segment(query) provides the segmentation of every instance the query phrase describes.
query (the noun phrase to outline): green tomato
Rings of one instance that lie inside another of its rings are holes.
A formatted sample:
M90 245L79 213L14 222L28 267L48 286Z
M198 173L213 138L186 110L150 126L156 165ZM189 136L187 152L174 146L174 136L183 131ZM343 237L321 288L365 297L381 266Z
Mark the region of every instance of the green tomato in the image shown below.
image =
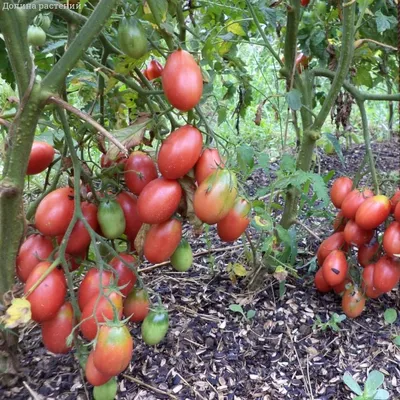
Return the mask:
M97 215L98 221L104 236L110 239L115 239L119 237L124 233L126 225L125 217L122 209L119 203L115 200L107 199L108 200L101 201L99 206Z
M327 11L327 8L326 1L320 1L315 4L315 8L316 14L320 17L324 17Z
M132 58L138 59L144 55L147 51L148 47L146 35L145 31L139 20L132 18L128 19L124 18L120 23L118 31L118 40L122 51L127 55Z
M113 400L115 397L117 393L117 388L118 390L116 379L117 378L113 377L106 383L100 386L95 386L93 390L93 396L95 400Z
M142 337L144 342L149 345L155 345L162 341L168 331L169 319L167 310L163 306L159 306L154 310L150 311L144 320L141 327Z
M191 247L187 240L183 238L175 251L171 257L170 261L174 269L180 272L185 272L191 267L193 260L193 255Z
M42 46L45 44L46 40L46 34L44 30L40 27L35 26L31 25L28 29L27 35L28 41L29 44L33 46Z

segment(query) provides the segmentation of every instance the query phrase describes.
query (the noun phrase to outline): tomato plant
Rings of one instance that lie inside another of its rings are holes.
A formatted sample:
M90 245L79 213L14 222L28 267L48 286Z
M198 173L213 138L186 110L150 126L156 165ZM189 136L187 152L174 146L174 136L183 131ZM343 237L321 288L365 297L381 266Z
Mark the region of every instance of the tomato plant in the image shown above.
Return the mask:
M355 318L359 316L362 312L364 310L366 299L362 292L357 286L352 286L346 290L343 295L342 300L342 308L347 317L351 318Z
M171 257L171 264L175 270L181 272L185 272L192 266L193 260L193 255L192 250L188 241L183 238L174 252Z
M132 267L130 268L121 260L117 257L115 257L110 261L110 265L113 269L114 273L118 279L117 284L120 287L125 286L119 289L122 295L126 297L134 286L136 282L136 274L130 269L139 263L135 256L128 254L122 253L118 255Z
M346 277L348 269L347 261L344 252L338 250L334 250L328 255L323 263L322 268L322 273L325 280L328 285L333 286L338 285L343 282Z
M218 168L224 168L225 165L221 158L217 149L213 148L206 148L202 153L195 166L195 176L198 186L210 175Z
M336 179L332 186L330 193L331 200L335 207L337 208L341 208L342 203L347 194L350 192L352 188L353 182L350 178L346 177L341 177L337 179Z
M163 306L159 306L153 310L151 310L144 320L141 327L142 338L145 343L149 345L155 345L161 342L164 338L168 330L169 323L169 319L167 310Z
M123 308L123 314L125 318L130 318L131 322L142 322L149 312L150 308L150 301L148 293L145 289L134 288L129 294L124 301Z
M32 146L31 152L29 157L27 171L27 175L32 175L40 173L48 168L52 161L55 153L54 148L46 142L41 142L35 141Z
M115 239L122 235L125 231L126 223L124 213L122 208L116 200L112 199L108 199L100 202L98 209L97 216L98 222L102 232L104 236L110 239Z
M385 196L381 195L377 195L369 198L362 203L358 209L355 217L355 221L362 229L369 230L377 228L378 226L386 220L390 213L391 208L389 199Z

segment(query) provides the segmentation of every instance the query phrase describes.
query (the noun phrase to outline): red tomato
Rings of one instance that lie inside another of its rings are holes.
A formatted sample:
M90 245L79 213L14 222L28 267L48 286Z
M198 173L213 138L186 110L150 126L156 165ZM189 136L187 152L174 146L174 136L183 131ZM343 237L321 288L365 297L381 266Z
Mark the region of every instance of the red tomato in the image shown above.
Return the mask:
M344 231L348 219L343 216L343 212L341 211L339 211L339 212L336 216L333 222L333 227L335 232L340 232Z
M343 216L349 219L354 219L357 211L361 204L368 198L373 196L373 192L371 190L367 189L362 192L360 192L357 188L348 194L343 200L341 208Z
M301 0L301 6L305 7L308 6L308 5L310 1L311 0Z
M342 250L346 252L349 247L345 241L343 232L338 232L333 234L323 241L319 247L317 253L317 257L318 265L321 267L326 258L332 251L337 250Z
M366 230L376 229L378 226L386 220L390 213L390 203L389 199L385 196L381 195L377 195L370 198L361 204L357 211L355 219L356 223L362 228Z
M322 266L322 273L325 280L328 285L332 286L336 286L342 283L345 279L347 274L348 268L347 262L346 258L345 253L339 250L334 250L327 256Z
M250 222L248 215L251 209L250 204L246 200L241 198L237 198L232 209L229 212L226 217L225 217L217 223L217 231L219 236L223 241L227 242L231 242L237 240L241 236L248 226Z
M353 182L350 178L346 177L341 177L337 179L336 179L333 184L330 193L331 200L335 207L337 208L341 208L342 203L347 194L351 191L353 183Z
M316 288L321 292L328 292L332 290L332 287L326 283L322 273L322 269L320 268L316 273L314 279L314 283Z
M190 125L185 125L171 133L166 140L162 144L158 156L158 165L160 173L167 179L177 179L182 177L188 173L195 165L199 158L201 153L203 142L202 136L199 130Z
M132 357L133 345L133 340L127 327L121 324L120 326L110 326L104 325L100 327L96 345L93 355L94 366L103 374L115 376L125 370L129 364Z
M36 211L35 218L35 223L38 230L45 235L54 236L63 235L66 231L72 219L74 211L74 193L72 189L68 187L59 188L45 196L40 203Z
M358 246L365 244L370 242L373 236L374 232L371 230L365 230L361 228L356 224L354 220L348 221L344 230L344 236L345 240L348 244L352 244Z
M134 240L142 225L143 224L139 217L137 203L137 198L130 193L126 192L121 192L116 198L122 209L124 214L126 223L124 232L129 240Z
M213 148L209 149L205 149L201 155L195 166L195 175L198 186L210 175L215 171L218 167L223 168L225 165L221 158L217 149Z
M54 317L50 320L43 322L41 327L42 333L42 338L45 348L54 354L63 354L67 353L73 347L69 346L68 347L66 342L74 327L74 315L71 303L68 302L63 304Z
M55 268L27 298L31 305L32 321L41 322L52 319L57 313L60 308L63 304L66 293L66 282L64 274L62 270ZM24 288L25 295L29 290L41 277L47 270L52 263L45 261L37 264L30 274Z
M375 288L373 284L373 279L375 268L375 264L368 264L364 269L362 275L362 287L365 292L365 294L367 297L375 299L375 298L379 297L382 293Z
M142 322L149 312L150 308L150 301L149 296L146 290L142 289L134 288L124 301L123 310L123 314L125 318L130 318L130 321L135 322Z
M163 66L156 60L151 60L148 67L145 69L144 74L146 78L150 81L155 79L161 77L163 70Z
M175 180L168 180L161 177L149 183L143 190L139 196L137 205L138 207L138 213L141 221L150 224L155 224L167 221L174 213L177 209L181 199L182 193L182 189L179 183Z
M163 223L151 226L145 238L144 245L144 254L148 261L152 263L159 263L169 259L179 244L182 234L182 223L174 218Z
M39 262L44 261L49 257L53 250L53 246L50 239L39 234L35 234L30 236L24 241L19 250L16 260L16 270L18 277L22 282L26 282L30 273Z
M53 159L55 152L53 147L47 143L35 141L32 146L28 162L28 165L26 175L32 175L40 173L49 167Z
M345 278L343 282L338 285L334 286L333 289L335 293L340 295L341 297L349 285L350 284L352 284L352 280L349 278Z
M108 296L106 295L99 298L98 296L92 297L90 301L85 306L82 312L80 330L85 338L90 341L96 337L98 328L96 320L99 324L108 320L114 320L114 314L112 302L118 314L118 318L121 318L123 304L121 296L115 292L111 292ZM96 319L95 319L93 315L96 315Z
M351 318L355 318L359 316L362 312L364 310L366 299L362 292L359 288L353 286L346 290L342 298L342 308L347 317Z
M395 208L394 215L395 219L400 222L400 201L396 206Z
M79 306L82 311L93 297L97 297L100 292L100 286L104 287L109 286L113 279L113 274L109 271L101 271L95 268L91 268L87 273L81 283L77 293L78 301ZM101 284L100 281L100 276L101 278Z
M158 177L156 166L152 159L145 153L140 151L136 151L131 153L125 165L125 182L130 191L135 195L139 195L143 189L148 183L157 178Z
M214 224L226 217L233 206L237 195L237 185L236 176L228 170L216 170L203 181L195 192L193 205L196 216L202 221L210 225Z
M394 260L387 256L382 256L378 261L375 266L373 278L373 284L376 289L381 292L384 293L391 291L397 284L399 280L400 276L400 266Z
M379 244L376 240L371 243L362 245L358 248L358 254L357 256L359 264L364 268L376 259L380 255L379 248Z
M120 292L126 297L129 293L133 287L136 282L136 276L132 269L138 264L138 260L135 256L128 254L122 253L118 255L129 264L130 264L131 268L125 265L119 258L115 257L110 261L110 265L113 269L113 272L118 279L117 285L120 287L125 286L124 288L120 289Z
M394 194L390 200L391 206L391 213L394 213L396 206L400 201L400 189L398 189Z
M92 351L89 355L86 364L85 371L85 375L88 382L94 386L100 386L108 382L112 377L101 372L96 368L93 361L94 351Z
M383 247L385 251L389 256L393 256L400 257L400 222L394 221L389 225L385 231L383 238Z
M162 84L165 95L168 100L173 106L181 111L188 111L197 105L201 99L203 88L203 82L201 70L191 54L184 50L178 49L171 54L168 58L162 75Z

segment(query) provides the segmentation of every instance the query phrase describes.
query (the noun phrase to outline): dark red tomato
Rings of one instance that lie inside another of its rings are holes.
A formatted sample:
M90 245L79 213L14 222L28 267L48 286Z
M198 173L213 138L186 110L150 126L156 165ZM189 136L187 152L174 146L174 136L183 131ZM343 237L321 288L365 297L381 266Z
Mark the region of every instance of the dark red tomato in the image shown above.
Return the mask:
M389 225L385 231L383 238L383 247L385 251L389 256L393 256L400 257L400 222L394 221Z
M234 204L237 194L237 182L235 174L227 170L216 170L203 181L197 189L194 195L194 210L197 217L202 221L210 225L217 223L227 216Z
M148 261L152 263L159 263L168 260L172 255L178 246L182 235L182 223L174 218L163 223L151 226L145 238L144 245L144 254Z
M163 66L156 60L151 60L147 68L145 69L144 74L146 78L150 81L155 79L161 77L163 70Z
M63 235L66 231L72 219L74 211L74 193L72 189L68 187L59 188L45 196L40 203L36 211L35 218L35 223L38 230L45 235L54 236Z
M311 0L301 0L301 6L305 7L308 6L308 5L310 1Z
M219 236L223 241L227 242L231 242L237 240L241 236L248 226L251 220L248 217L251 207L249 203L245 199L237 198L234 203L233 207L225 217L217 223L217 231Z
M342 298L342 308L347 317L351 318L355 318L359 316L362 312L364 310L366 299L362 292L357 286L352 286L346 290Z
M78 303L81 310L86 306L93 297L97 297L100 292L100 286L104 287L109 286L113 279L113 274L109 271L102 270L102 274L97 268L91 268L87 273L81 283L77 295L78 299ZM101 277L101 283L99 282Z
M122 253L118 255L129 264L131 268L124 264L119 258L115 257L110 261L110 265L113 269L113 272L118 280L117 284L119 287L126 286L119 291L126 297L133 287L136 282L136 276L132 269L138 264L138 260L135 256L128 254Z
M224 168L225 165L220 156L218 150L214 148L205 149L201 155L195 166L195 175L198 186L210 175L218 168Z
M139 217L142 222L150 224L157 224L167 221L174 213L177 209L181 199L182 193L182 189L179 183L175 180L169 180L162 177L149 183L143 190L139 196L137 205Z
M352 280L349 278L345 278L343 282L338 285L334 286L333 289L335 293L340 295L341 297L345 291L350 285L351 284L353 284Z
M395 219L400 222L400 201L395 208L394 215Z
M156 166L152 159L145 153L140 151L136 151L131 153L125 165L125 182L130 191L135 195L139 195L143 189L148 183L157 178L158 177Z
M130 318L130 322L142 322L149 312L150 308L150 301L148 293L145 289L134 288L125 300L123 307L123 314L125 318Z
M375 288L379 291L383 293L390 292L398 283L400 276L400 266L394 260L387 256L382 256L378 261L375 266L373 278L373 284Z
M181 111L188 111L197 105L201 99L203 88L203 82L201 70L191 54L184 50L179 49L173 52L168 58L162 74L162 84L165 95L168 100L173 106Z
M27 298L31 305L32 319L37 322L41 322L49 320L53 318L63 304L66 293L66 282L64 274L62 270L56 268L51 272ZM51 265L51 262L44 261L37 264L30 274L26 282L24 289L25 295L30 289L41 277L48 269Z
M362 273L362 287L365 292L365 294L367 297L375 299L381 295L382 293L375 288L373 284L373 280L375 268L375 264L368 264L364 269Z
M322 269L320 268L316 273L314 279L314 284L318 291L323 292L328 292L332 290L332 287L326 283L322 273Z
M50 239L39 234L35 234L30 236L24 241L19 250L16 260L16 272L18 277L22 282L26 282L30 273L38 263L47 259L53 251L53 247L52 243Z
M55 152L53 147L47 143L43 142L39 142L35 141L32 146L28 162L28 165L26 175L32 175L40 173L49 167L53 159Z
M94 386L100 386L108 382L112 377L102 373L95 367L93 360L94 351L92 351L89 355L86 364L85 371L85 375L88 382Z
M167 179L179 179L185 175L194 167L200 156L202 148L203 142L202 136L199 130L190 125L185 125L172 132L162 144L158 156L158 165L160 173Z
M368 198L372 197L373 193L370 189L365 189L362 193L357 188L348 194L344 199L342 203L342 207L341 208L343 216L349 219L354 219L357 211L361 204Z
M106 154L102 154L100 160L100 164L102 168L109 168L115 165L121 166L121 168L126 164L127 160L126 156L124 154L120 153L115 160L110 159Z
M323 241L319 247L317 253L317 257L318 265L321 267L326 258L332 251L336 250L340 250L347 251L348 247L347 243L345 241L343 232L338 232L333 234Z
M342 203L347 194L351 191L353 183L353 182L350 178L346 177L341 177L337 179L336 179L333 184L330 193L331 200L333 204L336 208L341 208Z
M137 198L130 193L126 192L121 192L116 198L122 209L124 214L126 223L124 232L129 240L134 240L142 225L143 224L139 217L137 203Z
M129 364L132 357L133 345L133 340L128 329L124 324L114 326L110 326L104 325L100 327L96 345L93 355L94 366L103 374L115 376L125 370Z
M72 347L67 345L67 339L74 327L74 315L71 303L68 302L63 304L54 317L50 320L43 322L41 327L42 329L42 338L45 348L55 354L66 354Z
M327 256L322 266L322 273L326 283L333 287L338 285L342 283L345 279L347 274L348 268L346 257L344 252L339 250L334 250Z
M346 242L353 245L358 246L365 244L370 242L373 236L374 232L371 230L365 230L359 227L354 220L349 220L346 225L344 232L344 237Z
M99 298L98 296L92 297L90 301L85 306L82 312L80 330L85 338L90 341L96 337L98 328L96 320L98 324L114 319L114 312L113 308L115 307L119 319L121 318L123 305L122 298L118 293L113 292L108 295L103 296ZM97 318L94 318L94 314Z
M378 226L386 220L390 213L390 208L391 208L389 199L385 196L381 195L377 195L370 198L363 202L357 211L355 219L356 223L362 228L366 230L376 229Z
M376 241L372 241L372 243L366 244L363 245L358 248L358 256L357 254L358 261L361 266L365 268L365 267L373 262L380 256L379 247L379 243Z
M340 232L344 231L348 219L343 216L343 212L341 211L339 211L339 212L336 216L333 222L333 227L335 232Z
M394 194L390 200L391 206L391 213L394 213L396 206L400 201L400 189L398 189Z

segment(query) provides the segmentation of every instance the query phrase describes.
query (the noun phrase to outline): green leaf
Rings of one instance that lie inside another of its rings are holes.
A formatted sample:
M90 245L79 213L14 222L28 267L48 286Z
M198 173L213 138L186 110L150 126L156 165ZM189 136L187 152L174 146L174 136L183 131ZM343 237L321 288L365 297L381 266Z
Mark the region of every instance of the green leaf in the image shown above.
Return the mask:
M383 14L379 9L375 14L376 24L378 32L381 33L387 30L391 29L392 25L394 27L397 23L396 17L392 16L387 16Z
M241 145L237 150L237 155L239 167L243 170L248 172L248 171L253 169L254 165L254 148L247 145Z
M358 395L362 395L363 392L362 392L361 388L358 383L354 380L353 376L348 372L346 371L344 375L343 376L343 381L354 393Z
M218 110L218 126L222 124L222 123L226 121L227 113L227 108L223 107L220 107Z
M400 335L399 335L395 337L393 341L395 345L400 346Z
M262 153L258 158L258 166L265 169L269 169L270 159L269 160L269 155L265 153Z
M337 138L333 135L329 133L326 133L324 134L327 138L332 144L336 152L343 167L345 167L345 162L341 147Z
M354 78L353 79L353 83L354 81L355 85L359 86L363 85L369 87L367 88L371 88L375 85L374 84L370 71L366 66L359 66L361 67L357 68L357 72Z
M374 400L388 400L390 397L390 395L388 391L383 389L378 389L378 390L375 395Z
M248 310L246 314L247 319L249 319L249 320L253 318L254 318L254 317L256 313L256 311L254 310Z
M151 12L149 7L146 2L146 4L144 8L145 14L149 14L149 13L153 14L154 20L162 22L166 20L167 13L168 9L168 4L167 0L158 0L153 2L154 6L155 6L153 12Z
M233 312L244 314L244 312L242 306L238 304L231 304L230 306L229 304L229 309Z
M232 23L227 22L230 24L227 27L227 31L239 36L246 36L246 33L243 28L238 22Z
M302 95L300 91L296 89L293 89L285 95L288 105L291 109L296 111L301 109L302 104L301 97L302 99Z
M387 309L386 309L384 313L384 319L387 324L393 324L397 319L397 312L395 309L391 308Z
M384 380L384 375L380 372L376 370L372 370L369 374L365 383L364 391L364 395L372 397L380 386L383 384Z

